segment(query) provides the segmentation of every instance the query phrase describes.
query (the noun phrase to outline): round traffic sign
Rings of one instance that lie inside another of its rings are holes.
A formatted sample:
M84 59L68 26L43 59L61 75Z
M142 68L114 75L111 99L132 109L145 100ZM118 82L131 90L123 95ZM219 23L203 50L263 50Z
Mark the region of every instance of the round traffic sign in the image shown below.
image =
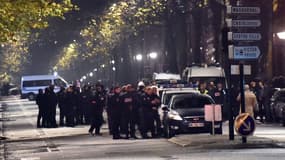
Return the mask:
M235 129L238 134L242 136L247 136L252 135L255 130L256 126L256 124L254 118L248 113L243 113L239 115L238 115L235 120Z

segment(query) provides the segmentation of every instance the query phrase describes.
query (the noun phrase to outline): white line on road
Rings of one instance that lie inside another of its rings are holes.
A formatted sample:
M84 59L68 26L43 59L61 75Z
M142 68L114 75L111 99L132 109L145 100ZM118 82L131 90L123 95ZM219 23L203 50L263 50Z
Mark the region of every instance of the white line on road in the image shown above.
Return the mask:
M25 158L21 158L21 160L40 160L40 157L27 157Z

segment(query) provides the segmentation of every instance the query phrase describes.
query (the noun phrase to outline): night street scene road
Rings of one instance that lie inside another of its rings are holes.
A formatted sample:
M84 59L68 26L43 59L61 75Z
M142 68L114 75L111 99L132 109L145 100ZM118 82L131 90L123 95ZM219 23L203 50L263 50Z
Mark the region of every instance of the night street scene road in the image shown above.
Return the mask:
M0 0L0 160L89 160L98 159L209 160L285 160L285 5L285 0L38 0Z

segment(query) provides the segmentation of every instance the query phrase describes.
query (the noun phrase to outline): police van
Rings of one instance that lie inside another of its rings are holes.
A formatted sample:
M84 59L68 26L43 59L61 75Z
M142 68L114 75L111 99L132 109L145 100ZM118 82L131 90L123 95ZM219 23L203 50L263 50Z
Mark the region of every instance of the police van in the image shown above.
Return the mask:
M39 89L43 89L43 90L47 87L51 85L54 85L54 91L59 93L60 87L65 87L65 88L69 86L67 82L61 77L57 75L30 75L28 76L22 76L21 81L21 98L27 98L30 100L34 100L37 94Z
M183 71L182 75L183 79L189 82L195 83L196 82L207 82L205 83L213 82L218 83L216 82L220 82L225 86L223 87L227 88L226 76L225 72L223 68L217 65L212 65L208 66L207 65L203 66L196 66L186 67Z

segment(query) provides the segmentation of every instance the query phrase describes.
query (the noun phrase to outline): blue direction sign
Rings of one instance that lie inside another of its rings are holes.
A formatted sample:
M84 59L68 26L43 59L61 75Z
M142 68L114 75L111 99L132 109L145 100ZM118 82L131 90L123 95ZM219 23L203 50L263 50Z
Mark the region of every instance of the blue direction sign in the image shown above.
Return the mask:
M249 136L253 134L255 130L256 126L254 118L248 113L243 113L241 114L236 117L235 124L235 129L238 134L242 136Z
M259 47L257 46L231 46L229 51L229 57L230 59L245 60L253 60L258 59L261 53Z

